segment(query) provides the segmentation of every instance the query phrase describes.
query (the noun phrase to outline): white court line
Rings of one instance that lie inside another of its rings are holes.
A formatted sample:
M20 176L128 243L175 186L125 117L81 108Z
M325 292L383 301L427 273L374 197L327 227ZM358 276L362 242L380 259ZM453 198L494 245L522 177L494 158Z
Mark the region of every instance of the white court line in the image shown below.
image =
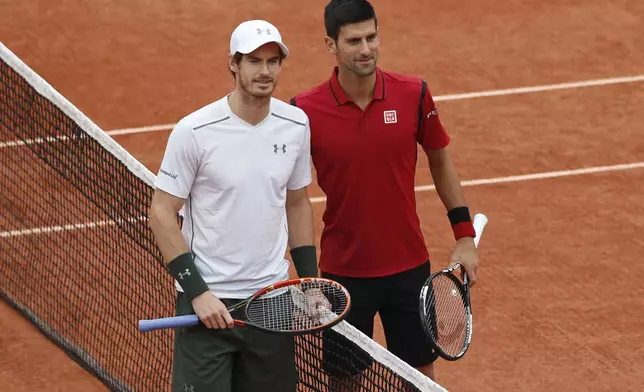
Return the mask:
M154 132L173 129L176 124L164 124L162 125L158 125L141 127L137 128L132 128L118 129L105 132L111 136L116 136L137 133Z
M546 172L522 175L463 181L461 183L463 187L527 181L560 177L575 176L597 173L607 172L622 171L644 168L644 161L634 163L584 168L570 170ZM60 226L45 227L0 232L0 238L14 237L35 234L41 234L53 232L84 229L85 228L95 228L114 224L114 221L100 221ZM434 185L423 185L414 187L416 192L423 192L435 190ZM310 199L313 204L322 203L326 201L326 197L312 197ZM141 217L137 219L128 219L128 221L144 220L148 217Z
M11 147L33 144L37 144L47 142L54 142L65 141L71 138L64 136L52 136L50 137L42 138L28 139L24 142L19 140L15 141L4 142L0 142L0 148ZM80 137L85 137L84 135Z
M560 90L617 84L643 82L644 80L644 75L631 76L601 79L536 86L521 87L517 88L484 91L468 93L447 95L441 95L433 97L436 102L499 96L524 94ZM106 132L109 136L115 136L151 132L169 130L173 129L176 124L159 125L131 128L117 129Z
M69 231L85 229L91 229L115 225L118 221L108 220L80 223L57 226L40 227L27 229L6 231L4 232L0 232L0 238L18 237L28 235L35 235L53 233L63 231ZM139 218L131 218L121 222L130 222L128 223L147 220L147 217L143 216Z
M59 226L41 227L28 229L0 232L0 238L13 237L36 234L43 234L57 232L62 231L66 231L77 230L87 228L95 228L114 224L114 221L96 221L98 222L93 222L74 224Z
M614 165L610 166L603 166L560 171L555 171L521 175L483 179L463 181L460 183L463 187L493 184L520 182L533 180L555 178L559 177L576 176L596 173L620 171L631 170L640 168L644 168L644 162L637 162L635 163ZM436 190L434 185L423 185L414 187L416 192L423 192ZM326 201L326 197L314 197L310 199L312 203L322 203Z
M616 84L641 82L644 81L644 75L638 75L634 76L622 77L574 82L536 86L487 91L459 94L437 96L433 99L436 101L447 101L487 97L522 94L551 91L598 86Z

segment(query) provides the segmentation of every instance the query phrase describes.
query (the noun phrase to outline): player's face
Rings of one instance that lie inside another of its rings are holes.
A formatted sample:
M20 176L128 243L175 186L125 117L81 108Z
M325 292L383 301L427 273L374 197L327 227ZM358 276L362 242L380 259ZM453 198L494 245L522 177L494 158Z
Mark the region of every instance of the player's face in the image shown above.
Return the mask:
M274 43L269 43L264 45L247 55L244 55L238 64L235 64L231 57L231 67L237 74L237 86L244 90L248 94L257 98L263 98L271 96L277 84L278 77L281 70L280 50L278 45Z
M343 66L357 75L362 76L366 76L370 75L375 71L379 52L379 38L375 20L371 20L343 26L340 31L337 42L327 37L327 46L330 51L335 54L339 66Z

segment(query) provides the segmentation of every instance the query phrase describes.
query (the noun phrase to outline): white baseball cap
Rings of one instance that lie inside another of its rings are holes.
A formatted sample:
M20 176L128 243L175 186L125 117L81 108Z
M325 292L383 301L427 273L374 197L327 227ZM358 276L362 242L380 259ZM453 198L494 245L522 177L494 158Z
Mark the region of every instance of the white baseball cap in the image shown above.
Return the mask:
M263 20L250 20L242 23L232 32L230 43L230 55L239 52L243 54L247 54L252 52L264 44L272 42L277 43L281 49L284 57L288 57L289 51L282 41L281 35L279 31L275 26L268 22Z

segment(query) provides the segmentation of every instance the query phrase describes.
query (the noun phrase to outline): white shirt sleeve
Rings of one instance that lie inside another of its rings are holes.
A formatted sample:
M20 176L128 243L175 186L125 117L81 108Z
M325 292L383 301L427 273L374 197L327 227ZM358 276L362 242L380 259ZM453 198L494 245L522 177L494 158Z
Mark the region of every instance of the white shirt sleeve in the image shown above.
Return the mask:
M199 162L199 151L192 127L179 123L173 130L169 137L163 159L158 173L155 180L155 187L173 195L185 199L188 197L198 170Z
M310 156L311 149L310 146L310 126L308 116L307 116L305 124L305 134L303 140L303 144L295 163L294 169L289 179L287 186L287 190L296 190L305 187L311 183L312 179L311 173Z

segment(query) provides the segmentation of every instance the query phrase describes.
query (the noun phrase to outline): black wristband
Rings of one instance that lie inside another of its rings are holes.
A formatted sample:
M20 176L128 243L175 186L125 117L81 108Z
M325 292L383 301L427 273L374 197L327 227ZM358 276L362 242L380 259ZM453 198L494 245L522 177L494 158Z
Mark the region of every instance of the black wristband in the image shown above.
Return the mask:
M196 267L193 260L193 255L189 252L176 256L168 265L171 274L177 281L183 290L187 297L191 300L197 296L209 290L209 288L203 279Z
M313 244L306 246L301 246L290 250L290 253L297 273L300 278L309 277L318 277L317 259L316 248Z
M455 225L459 223L467 222L471 222L471 219L469 209L466 205L461 207L457 207L450 210L447 215L450 221L451 225Z

